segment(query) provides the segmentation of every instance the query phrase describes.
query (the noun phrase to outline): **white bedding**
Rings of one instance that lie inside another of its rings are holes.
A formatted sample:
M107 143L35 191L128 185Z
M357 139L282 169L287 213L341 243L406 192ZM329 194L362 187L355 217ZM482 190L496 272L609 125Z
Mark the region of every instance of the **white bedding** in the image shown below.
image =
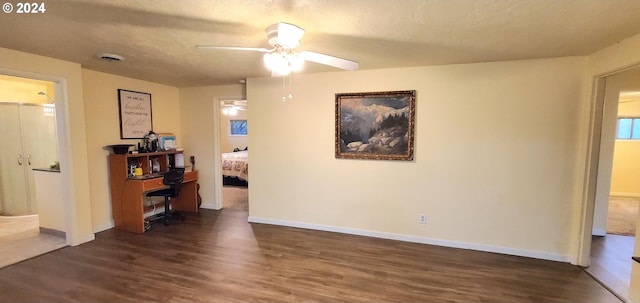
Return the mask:
M222 170L223 176L236 177L241 180L248 181L248 151L244 150L246 151L241 151L229 153L222 153Z

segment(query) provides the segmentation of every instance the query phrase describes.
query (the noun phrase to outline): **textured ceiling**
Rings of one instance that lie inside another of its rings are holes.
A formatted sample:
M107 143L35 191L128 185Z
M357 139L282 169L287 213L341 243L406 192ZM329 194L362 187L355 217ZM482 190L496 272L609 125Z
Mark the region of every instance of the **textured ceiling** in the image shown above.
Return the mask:
M79 63L85 68L179 87L238 83L240 79L269 76L260 53L252 52L196 49L195 45L205 44L221 46L268 47L264 30L268 25L282 21L295 24L307 30L297 50L309 50L358 61L361 69L370 69L511 60L564 56L586 55L640 33L640 0L342 0L158 0L150 1L112 0L46 0L46 13L32 14L2 13L0 20L0 47L8 48ZM333 71L338 69L308 62L302 73ZM111 63L97 58L100 53L112 53L126 57L122 62Z

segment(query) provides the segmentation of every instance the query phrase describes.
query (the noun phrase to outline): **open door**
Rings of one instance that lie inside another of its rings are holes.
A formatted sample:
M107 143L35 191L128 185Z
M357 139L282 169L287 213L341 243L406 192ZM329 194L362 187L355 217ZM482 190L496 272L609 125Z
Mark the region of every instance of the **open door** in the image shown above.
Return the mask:
M604 88L597 179L595 186L595 198L590 265L587 271L621 298L628 299L631 282L632 268L631 258L634 252L637 223L637 208L640 201L640 136L640 67L606 77ZM609 220L611 216L617 215L619 205L610 205L610 200L614 203L624 203L636 208L634 217L630 223L634 226L633 231L623 235L619 227ZM635 125L635 118L639 118Z
M218 106L219 124L218 144L220 155L220 171L222 179L221 194L222 208L248 211L248 172L249 158L247 106L247 100L231 99L219 100Z

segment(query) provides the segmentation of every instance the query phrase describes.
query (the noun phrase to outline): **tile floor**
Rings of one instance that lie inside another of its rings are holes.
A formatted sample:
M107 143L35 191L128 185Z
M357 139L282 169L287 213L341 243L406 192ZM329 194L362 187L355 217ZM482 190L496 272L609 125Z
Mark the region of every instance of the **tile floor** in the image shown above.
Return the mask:
M37 214L32 216L6 217L0 216L0 268L32 258L63 247L67 246L64 235L44 231L40 231L38 218Z

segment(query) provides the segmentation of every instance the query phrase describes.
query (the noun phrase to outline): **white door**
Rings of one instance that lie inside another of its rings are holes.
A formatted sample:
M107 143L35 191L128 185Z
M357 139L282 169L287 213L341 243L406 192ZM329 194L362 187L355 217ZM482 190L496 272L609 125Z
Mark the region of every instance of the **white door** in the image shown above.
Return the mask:
M0 215L24 215L37 213L35 194L35 184L33 174L33 168L48 168L58 160L55 112L53 105L30 105L10 103L0 103Z
M30 205L27 183L27 178L25 174L25 165L28 165L27 160L22 151L22 142L20 126L20 107L16 104L4 104L0 103L0 203L0 214L5 215L19 215L28 214Z
M49 168L54 162L58 160L57 148L56 125L53 105L24 105L20 107L20 122L21 128L23 157L27 159L23 162L24 172L27 180L28 202L27 212L32 214L37 212L36 194L33 168Z

